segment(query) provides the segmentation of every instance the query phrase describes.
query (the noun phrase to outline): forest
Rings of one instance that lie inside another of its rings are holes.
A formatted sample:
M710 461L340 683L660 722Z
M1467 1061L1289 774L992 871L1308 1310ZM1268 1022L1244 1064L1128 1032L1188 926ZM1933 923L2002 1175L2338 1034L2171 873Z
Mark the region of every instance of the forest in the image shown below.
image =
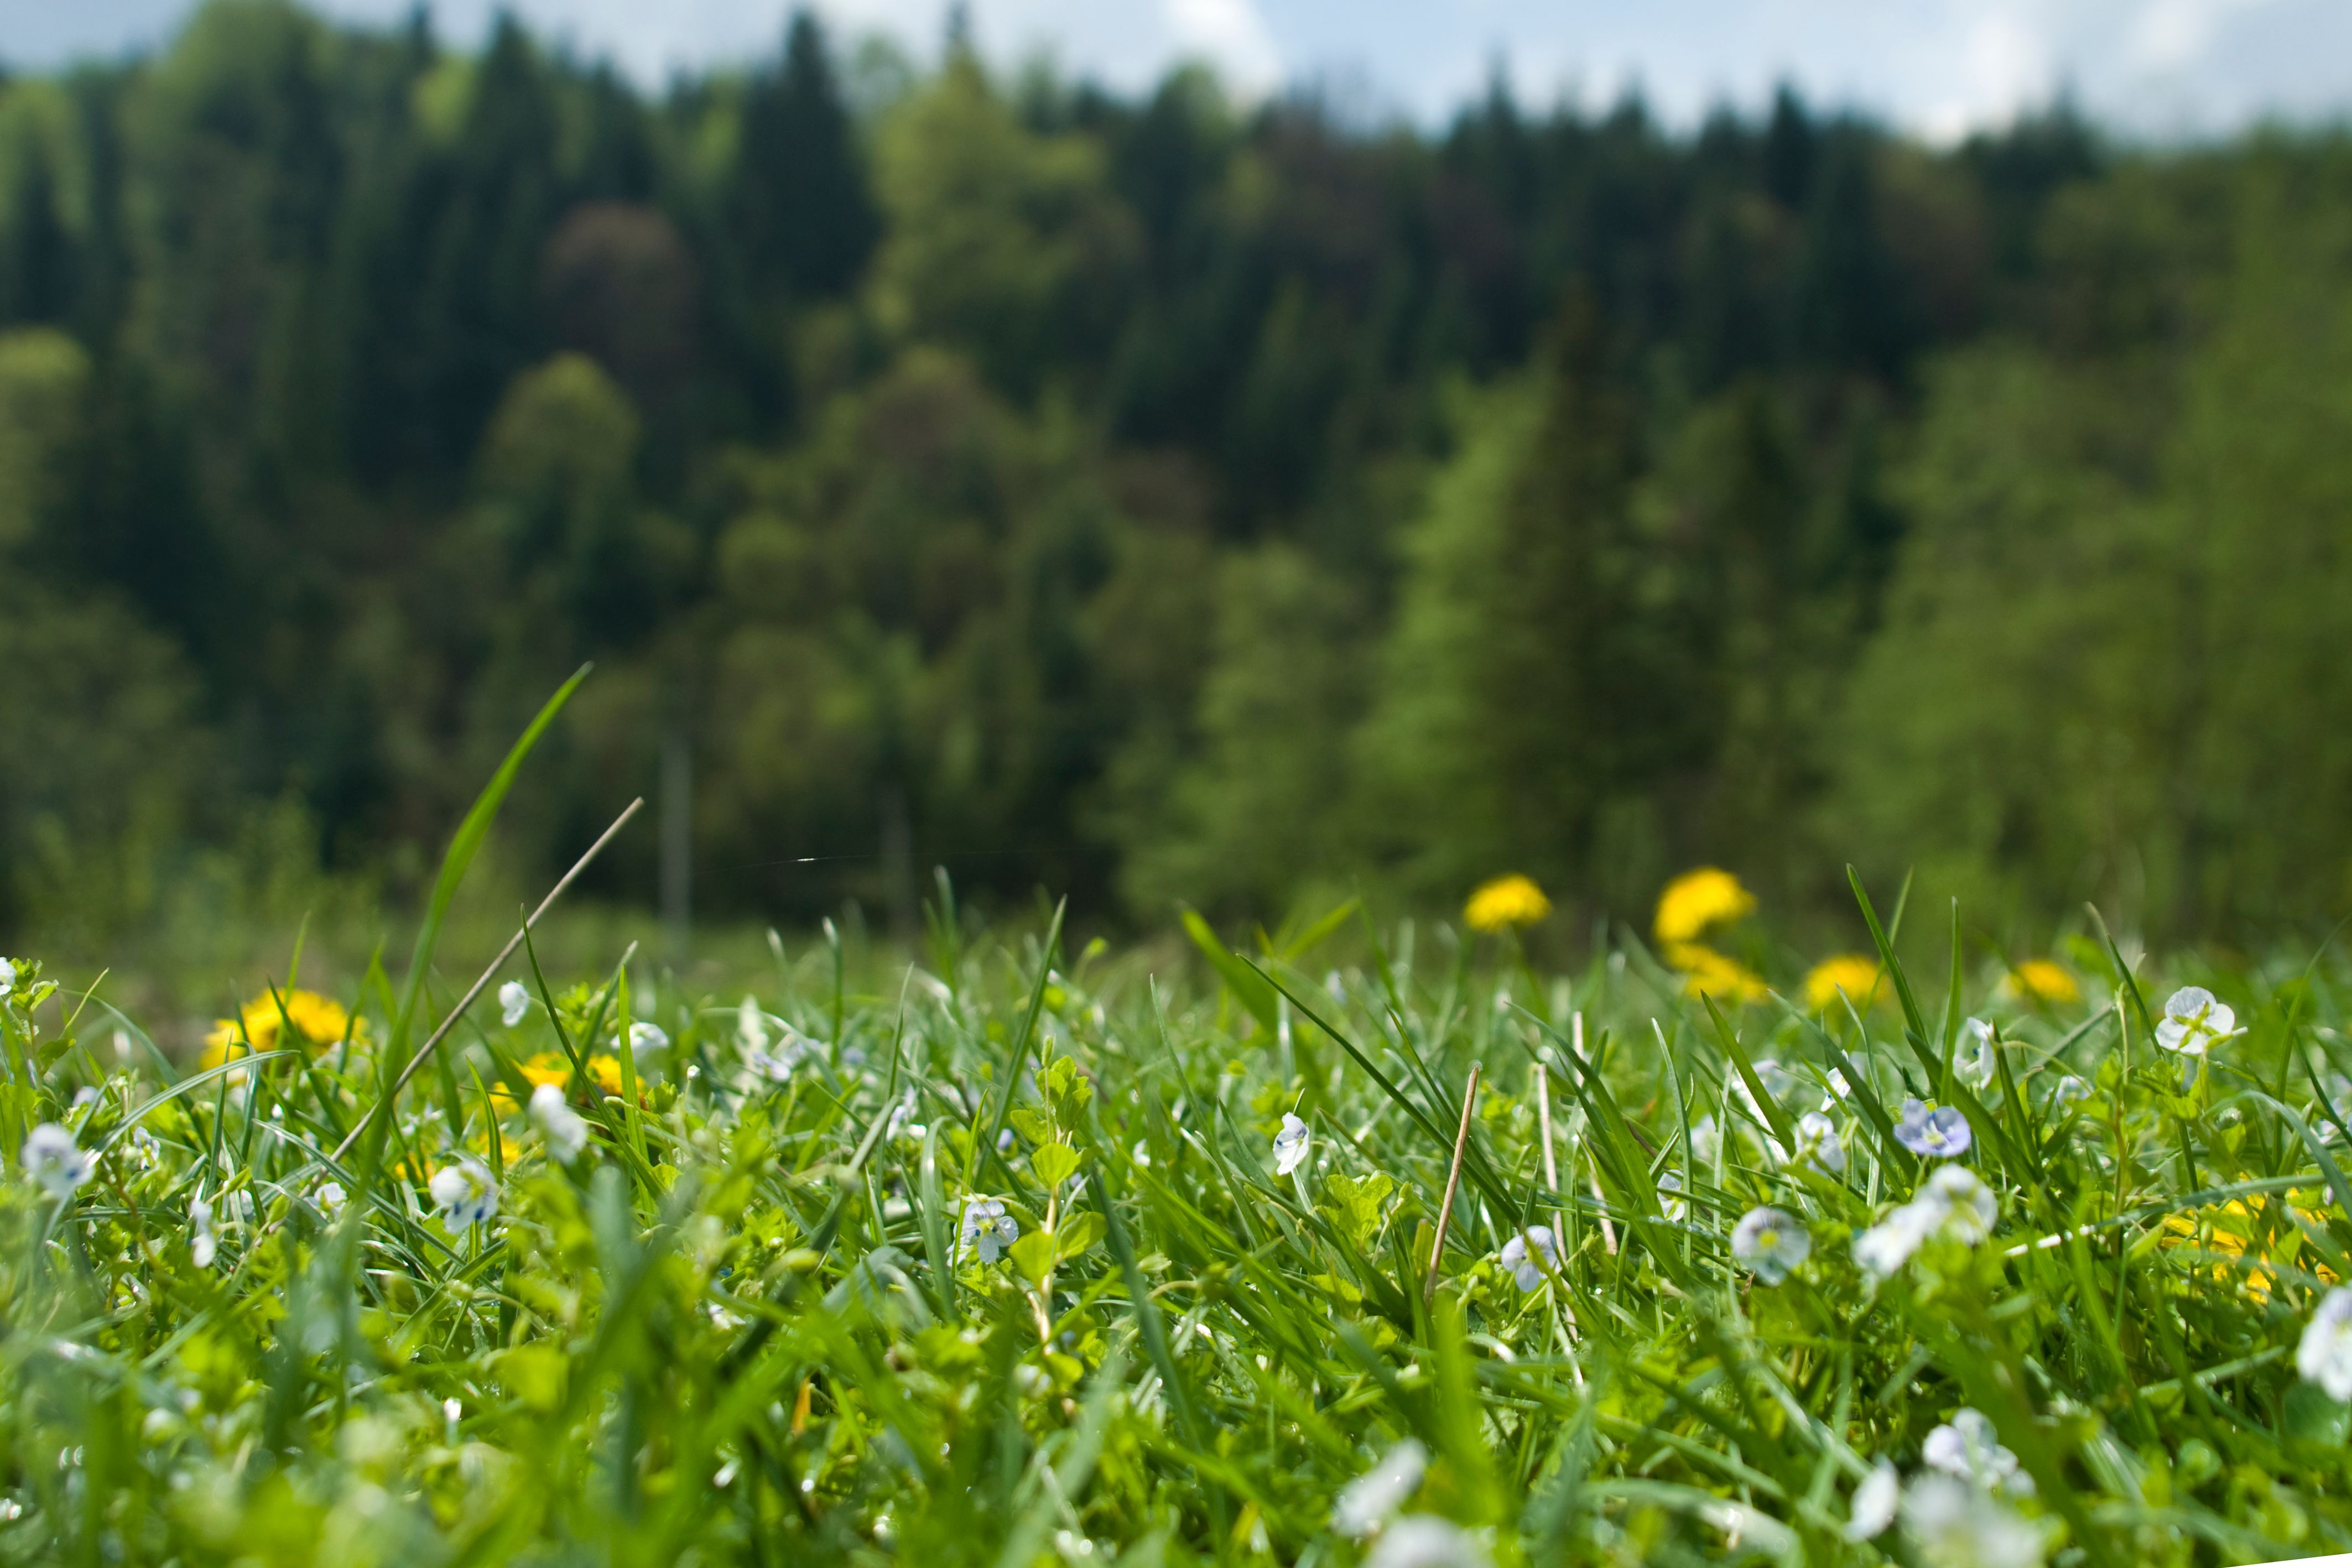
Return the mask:
M1244 104L1197 68L1127 96L1037 67L1007 71L952 31L938 64L793 16L769 57L646 91L507 22L476 52L406 27L347 29L277 0L215 0L154 55L0 82L0 931L97 946L191 898L225 910L274 880L351 876L398 896L547 693L594 662L501 841L512 865L551 876L635 793L654 799L685 853L696 915L805 923L851 899L905 918L940 864L982 907L1066 891L1091 922L1161 926L1179 903L1262 920L1355 890L1427 907L1504 871L1530 874L1578 917L1641 920L1669 874L1717 862L1783 912L1846 908L1844 864L1959 894L1982 920L2048 922L2087 899L2165 940L2257 940L2352 910L2352 142L2337 131L2263 130L2195 146L2118 141L2064 104L1946 147L1782 93L1676 129L1641 103L1525 102L1503 78L1441 127L1364 121L1307 92ZM651 904L660 835L618 841L583 893Z

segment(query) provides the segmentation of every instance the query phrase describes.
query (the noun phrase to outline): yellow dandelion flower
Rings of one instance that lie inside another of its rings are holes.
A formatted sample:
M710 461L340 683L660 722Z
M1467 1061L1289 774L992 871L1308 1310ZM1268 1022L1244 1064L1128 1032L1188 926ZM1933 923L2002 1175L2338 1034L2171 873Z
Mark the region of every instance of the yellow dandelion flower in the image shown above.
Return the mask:
M1478 887L1468 900L1465 911L1465 921L1476 931L1490 933L1532 925L1543 919L1550 912L1550 903L1535 882L1524 875L1511 874L1490 880Z
M1769 991L1759 976L1732 957L1700 944L1678 944L1668 946L1666 954L1669 962L1684 975L1684 991L1692 998L1712 998L1718 1001L1738 1004L1761 999Z
M2170 1214L2164 1222L2159 1240L2167 1249L2187 1243L2199 1245L2230 1260L2215 1262L2210 1276L2218 1282L2228 1283L2234 1276L2244 1292L2257 1301L2268 1301L2275 1272L2270 1260L2291 1263L2302 1247L2303 1234L2290 1224L2282 1228L2268 1259L2259 1257L2249 1265L2244 1260L2252 1231L2260 1222L2263 1200L2257 1197L2252 1206L2234 1199L2213 1209L2210 1232L2199 1240L2205 1223L2186 1213ZM2294 1213L2314 1227L2325 1227L2326 1214L2291 1205ZM2337 1276L2324 1264L2314 1261L2311 1269L2321 1280L2333 1286Z
M2062 1005L2080 1000L2080 986L2063 967L2047 959L2032 959L2015 967L2003 979L1999 989L2006 998L2046 1005Z
M568 1083L572 1071L570 1061L558 1051L543 1051L535 1054L520 1064L520 1072L535 1087L543 1084L554 1084L561 1087Z
M1878 961L1857 954L1842 954L1827 958L1809 970L1802 984L1808 1009L1818 1012L1833 1007L1842 993L1860 1010L1867 1009L1879 994L1882 971Z
M604 1094L610 1096L619 1096L624 1090L619 1063L614 1056L599 1054L589 1057L585 1064L589 1076Z
M1659 942L1669 945L1693 943L1709 928L1737 921L1755 910L1756 900L1732 873L1715 867L1703 867L1676 877L1661 894L1653 925Z
M277 995L266 992L245 1004L237 1019L219 1019L207 1037L198 1065L208 1070L236 1057L278 1049L282 1029L290 1023L295 1040L315 1051L340 1044L348 1030L356 1042L366 1038L365 1020L354 1023L342 1005L316 992L295 989Z

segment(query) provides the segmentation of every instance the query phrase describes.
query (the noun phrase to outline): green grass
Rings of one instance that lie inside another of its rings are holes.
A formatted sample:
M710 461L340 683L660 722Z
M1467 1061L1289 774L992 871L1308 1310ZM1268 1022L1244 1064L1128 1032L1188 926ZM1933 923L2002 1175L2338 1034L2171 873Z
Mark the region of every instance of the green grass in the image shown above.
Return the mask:
M2077 955L2084 1000L2050 1009L2000 998L1998 969L1906 977L1875 1009L1812 1014L1777 998L1712 1010L1630 941L1573 973L1538 974L1507 942L1357 919L1214 965L940 922L919 962L813 941L701 994L621 967L551 985L519 957L532 1005L512 1027L488 995L346 1162L329 1160L392 1073L405 994L418 1040L471 974L359 987L354 1040L183 1075L98 998L62 992L25 960L1 1009L0 1144L57 1122L96 1156L90 1178L61 1200L17 1171L4 1190L0 1557L17 1562L953 1563L1778 1561L1922 1563L2242 1562L2352 1548L2345 1406L2296 1375L2296 1345L2327 1281L2351 1273L2339 1126L2317 1090L2343 1052L2345 970L2333 955L2231 969ZM1962 1109L1999 1218L1990 1238L1932 1237L1884 1281L1856 1266L1853 1238L1917 1192L1929 1174L1891 1134L1906 1093ZM1965 1406L1983 1412L2032 1491L1927 1480L1930 1434ZM2210 984L2248 1027L2191 1076L2150 1032L2171 986ZM1341 1533L1334 1500L1409 1438L1428 1460L1382 1531ZM1795 1216L1811 1250L1782 1283L1762 1284L1730 1250L1735 1222L1761 1204ZM527 1110L526 1063L552 1052L590 1145L566 1166ZM475 1156L500 1188L493 1219L453 1228L435 1208L430 1175ZM1905 1520L1866 1542L1847 1540L1850 1499L1882 1459L1907 1478ZM1520 1228L1559 1218L1558 1263L1525 1291L1497 1256ZM657 1025L670 1043L619 1061L620 1092L597 1089L586 1063L631 1018ZM959 1241L970 1198L999 1199L1020 1240L992 1263ZM1482 1077L1433 1292L1426 1270L1473 1064ZM1778 1157L1825 1102L1846 1157L1842 1173ZM1967 1016L2000 1026L1990 1081L1968 1085ZM1312 1128L1308 1161L1277 1175L1271 1142L1289 1112ZM1547 1187L1533 1070L1548 1064L1559 1190ZM197 1261L197 1205L209 1207L215 1254Z

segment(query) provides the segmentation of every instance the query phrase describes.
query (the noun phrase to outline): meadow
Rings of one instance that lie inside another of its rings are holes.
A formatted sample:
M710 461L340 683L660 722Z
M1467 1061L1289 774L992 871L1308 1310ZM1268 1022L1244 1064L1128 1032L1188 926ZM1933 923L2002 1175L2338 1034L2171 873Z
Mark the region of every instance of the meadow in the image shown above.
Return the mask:
M1747 1559L1977 1568L2263 1561L2352 1546L2344 1490L2352 1364L2342 956L2333 948L2227 966L2134 953L2095 923L2056 954L1970 955L1958 910L1855 882L1857 952L1806 957L1770 947L1748 890L1711 867L1672 882L1647 932L1621 930L1573 971L1538 972L1521 943L1549 901L1523 877L1478 888L1457 922L1382 922L1357 904L1234 948L1194 916L1189 960L1065 943L1064 918L992 930L959 911L942 877L919 953L848 948L830 925L723 989L686 990L622 951L601 972L547 974L530 940L471 994L436 961L441 925L529 747L528 736L455 836L404 973L376 965L350 996L319 994L289 963L189 1061L173 1061L131 1019L20 955L0 968L0 1142L19 1156L0 1197L0 1558L28 1563L1262 1563L1425 1568ZM1895 964L1898 926L1950 928L1946 973Z

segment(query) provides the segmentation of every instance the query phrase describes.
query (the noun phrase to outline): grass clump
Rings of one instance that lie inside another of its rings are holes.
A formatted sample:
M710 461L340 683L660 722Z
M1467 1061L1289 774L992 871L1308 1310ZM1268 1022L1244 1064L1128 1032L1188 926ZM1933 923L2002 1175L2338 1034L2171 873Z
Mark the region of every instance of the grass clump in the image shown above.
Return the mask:
M1721 1559L1966 1565L2246 1562L2347 1547L2348 1252L2338 965L2049 965L2033 985L1955 963L1935 995L1880 953L1840 961L1852 988L1714 990L1627 942L1573 974L1537 973L1502 920L1482 947L1411 925L1327 923L1310 947L1225 952L1203 977L1060 943L1060 923L1024 936L940 923L922 965L856 964L832 940L727 993L689 997L625 963L558 989L526 956L382 1116L368 1112L457 988L370 977L330 1040L263 994L242 1025L256 1049L181 1075L130 1021L19 961L0 1000L0 1138L22 1166L1 1197L0 1558L23 1562L1284 1563L1413 1565Z

